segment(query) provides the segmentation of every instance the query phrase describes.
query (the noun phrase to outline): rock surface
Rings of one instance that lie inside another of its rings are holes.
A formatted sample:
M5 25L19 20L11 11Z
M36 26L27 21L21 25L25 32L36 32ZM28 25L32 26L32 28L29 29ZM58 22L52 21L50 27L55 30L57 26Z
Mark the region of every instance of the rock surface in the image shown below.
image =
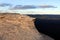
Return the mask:
M53 40L53 39L43 34L39 33L35 27L34 22L34 18L29 17L29 16L17 14L6 13L4 14L5 13L0 13L0 40Z

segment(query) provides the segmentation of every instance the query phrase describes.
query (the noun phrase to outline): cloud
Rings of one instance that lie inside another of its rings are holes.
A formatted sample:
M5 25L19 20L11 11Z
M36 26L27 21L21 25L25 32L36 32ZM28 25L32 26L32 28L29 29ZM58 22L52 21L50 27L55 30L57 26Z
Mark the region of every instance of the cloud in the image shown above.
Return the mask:
M23 5L25 6L19 5L17 5L14 7L10 9L31 9L36 8L36 6L30 5Z
M55 6L49 5L42 5L38 6L30 5L17 5L11 8L10 9L10 10L14 10L23 9L30 9L41 8L57 8Z
M1 2L0 7L11 6L13 5L11 4L6 3L2 3Z
M50 5L40 5L39 8L57 8L57 7Z

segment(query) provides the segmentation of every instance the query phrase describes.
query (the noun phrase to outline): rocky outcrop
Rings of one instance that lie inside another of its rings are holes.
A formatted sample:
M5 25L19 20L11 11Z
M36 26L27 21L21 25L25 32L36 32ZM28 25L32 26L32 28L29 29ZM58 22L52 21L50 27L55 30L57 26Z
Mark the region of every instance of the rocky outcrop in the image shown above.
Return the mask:
M43 34L39 33L35 27L34 23L34 19L36 18L32 18L28 16L24 15L17 14L5 13L1 13L0 16L0 40L53 40L53 39Z

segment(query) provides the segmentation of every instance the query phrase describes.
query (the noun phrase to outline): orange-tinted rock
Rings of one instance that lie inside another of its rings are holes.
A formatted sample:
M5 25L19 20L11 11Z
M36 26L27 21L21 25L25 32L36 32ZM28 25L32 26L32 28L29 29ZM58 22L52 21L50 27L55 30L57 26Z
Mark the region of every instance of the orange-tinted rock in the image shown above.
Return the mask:
M7 14L8 13L4 14L5 13L1 14L0 15L0 40L48 40L46 39L52 40L51 39L51 38L46 36L46 38L43 38L45 37L41 35L37 30L34 25L34 18L32 18L28 16L17 14L9 14L11 13ZM50 39L49 39L49 38L50 38Z

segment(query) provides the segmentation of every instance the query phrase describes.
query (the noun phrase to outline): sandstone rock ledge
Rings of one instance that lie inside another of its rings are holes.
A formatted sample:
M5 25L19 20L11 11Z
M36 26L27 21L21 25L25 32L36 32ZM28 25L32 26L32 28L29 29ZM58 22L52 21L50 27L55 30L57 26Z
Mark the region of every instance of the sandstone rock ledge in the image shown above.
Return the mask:
M0 13L0 40L53 40L53 39L45 35L39 33L35 27L34 24L34 18L32 18L28 16L18 14L14 14L8 13L10 14L7 13L3 14L5 13Z

